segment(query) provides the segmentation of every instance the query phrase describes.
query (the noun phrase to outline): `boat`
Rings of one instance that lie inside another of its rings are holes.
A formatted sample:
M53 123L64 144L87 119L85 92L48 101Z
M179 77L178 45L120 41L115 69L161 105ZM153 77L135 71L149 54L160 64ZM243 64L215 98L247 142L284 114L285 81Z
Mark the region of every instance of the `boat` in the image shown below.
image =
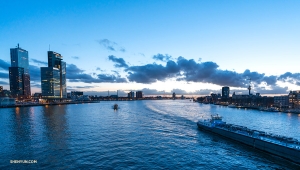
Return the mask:
M208 131L239 142L268 153L281 157L294 162L300 165L300 142L296 139L288 137L277 135L272 134L261 131L249 129L247 127L231 124L227 124L226 122L222 121L222 117L218 115L211 115L211 119L206 119L198 121L197 125L199 129Z
M236 105L232 104L228 105L229 108L236 108Z
M119 109L118 104L114 104L113 107L114 110L118 110Z

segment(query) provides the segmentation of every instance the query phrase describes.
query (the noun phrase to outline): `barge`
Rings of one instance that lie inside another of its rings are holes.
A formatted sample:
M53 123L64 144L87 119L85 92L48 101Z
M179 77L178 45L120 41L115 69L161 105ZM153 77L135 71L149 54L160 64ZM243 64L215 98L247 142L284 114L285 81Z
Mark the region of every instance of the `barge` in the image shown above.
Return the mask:
M249 129L247 127L231 124L227 124L226 122L222 121L222 117L218 115L211 115L211 119L201 120L196 123L199 129L205 130L234 140L250 146L255 148L292 161L300 165L300 142L296 139L283 136L277 135L272 134L261 131Z

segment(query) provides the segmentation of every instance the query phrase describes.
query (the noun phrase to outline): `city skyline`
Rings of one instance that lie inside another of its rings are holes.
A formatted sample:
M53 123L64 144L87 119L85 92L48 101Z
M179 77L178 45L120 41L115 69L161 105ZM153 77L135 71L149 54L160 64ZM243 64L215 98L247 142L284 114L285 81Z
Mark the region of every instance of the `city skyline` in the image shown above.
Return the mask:
M0 13L1 28L0 33L0 85L9 90L8 71L10 58L9 50L18 44L29 53L29 66L32 93L41 91L41 82L40 67L47 67L47 51L54 51L61 54L66 64L67 91L82 91L96 94L100 91L119 91L143 90L144 94L172 93L199 94L204 95L213 92L221 92L222 86L229 86L231 95L234 91L246 94L249 83L247 79L251 78L252 91L264 94L286 94L291 90L300 90L300 74L296 62L296 57L300 55L298 48L300 35L299 31L300 23L298 17L300 12L296 8L300 3L296 1L244 1L240 2L232 1L134 1L93 1L85 2L77 1L72 4L57 1L45 2L30 2L15 1L10 3L0 2L4 8ZM11 9L24 12L18 15Z

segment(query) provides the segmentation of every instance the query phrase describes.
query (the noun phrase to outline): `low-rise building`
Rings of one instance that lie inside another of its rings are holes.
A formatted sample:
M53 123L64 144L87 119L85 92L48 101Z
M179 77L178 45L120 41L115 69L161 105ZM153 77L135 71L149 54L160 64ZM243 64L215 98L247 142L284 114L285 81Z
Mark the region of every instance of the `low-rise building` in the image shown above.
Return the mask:
M279 107L288 107L289 105L289 96L287 95L284 95L280 96L274 96L274 106Z

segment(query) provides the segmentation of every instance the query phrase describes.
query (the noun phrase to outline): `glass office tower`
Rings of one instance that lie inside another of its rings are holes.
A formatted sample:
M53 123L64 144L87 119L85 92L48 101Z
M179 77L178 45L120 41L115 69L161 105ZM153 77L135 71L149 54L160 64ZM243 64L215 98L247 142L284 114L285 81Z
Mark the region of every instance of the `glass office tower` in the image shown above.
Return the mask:
M31 94L30 82L29 67L28 51L25 50L19 47L19 43L16 48L12 48L10 49L11 63L11 67L9 67L9 72L10 90L13 97L23 98L27 99L30 98Z
M61 54L52 51L48 51L48 67L41 67L41 76L42 96L45 98L50 98L54 99L58 98L62 99L63 98L67 98L66 83L66 63L62 61L63 56L62 58Z

